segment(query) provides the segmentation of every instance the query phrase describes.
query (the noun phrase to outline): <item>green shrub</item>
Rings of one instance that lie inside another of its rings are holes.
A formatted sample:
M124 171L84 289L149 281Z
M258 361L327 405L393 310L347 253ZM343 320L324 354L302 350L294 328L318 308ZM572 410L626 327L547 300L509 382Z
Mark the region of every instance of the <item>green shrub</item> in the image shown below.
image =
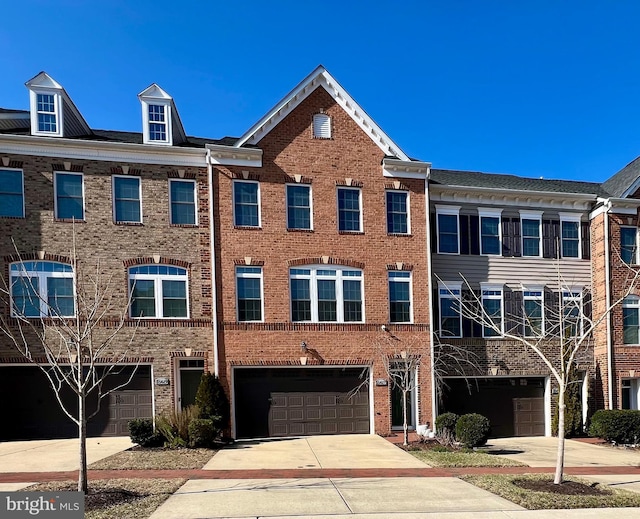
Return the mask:
M221 429L227 428L229 421L229 403L221 383L217 377L210 373L206 372L202 375L196 395L196 404L200 410L200 417L213 420L215 425Z
M214 421L211 419L196 418L191 421L188 426L189 442L189 446L194 448L201 447L211 447L214 443L219 433L219 429L214 425Z
M573 366L569 375L569 383L567 386L565 394L565 437L570 438L584 435L582 416L582 394L581 389L582 387L581 378ZM559 411L557 405L555 405L552 420L552 434L557 437L558 433Z
M135 419L128 422L129 433L131 441L143 447L157 447L162 445L164 440L163 436L154 430L152 419Z
M636 444L640 442L640 411L636 410L599 410L592 416L589 432L590 436L599 437L611 442L622 444Z
M185 409L178 411L174 410L168 413L163 413L156 418L156 428L165 439L165 446L173 448L184 447L189 444L189 425L192 421L200 416L200 409L196 406L190 406Z
M456 434L456 438L463 446L471 448L480 446L486 444L490 431L490 421L484 416L479 414L473 413L462 415L457 421L455 429Z
M454 413L449 412L438 415L435 421L436 431L440 434L446 431L453 433L455 431L457 420L458 422L459 416Z

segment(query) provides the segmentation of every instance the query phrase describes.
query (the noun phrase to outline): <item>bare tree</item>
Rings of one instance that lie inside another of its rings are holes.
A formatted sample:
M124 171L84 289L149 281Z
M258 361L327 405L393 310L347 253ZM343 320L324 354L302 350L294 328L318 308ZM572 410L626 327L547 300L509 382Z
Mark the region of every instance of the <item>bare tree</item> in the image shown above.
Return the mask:
M609 318L613 309L622 304L623 300L632 293L638 281L640 271L630 271L624 292L595 317L585 310L584 300L588 293L578 292L563 280L558 270L557 285L561 292L557 305L542 304L540 299L538 307L512 315L503 315L502 306L485 304L482 292L475 291L467 279L461 274L463 283L471 297L467 299L457 296L458 310L463 319L468 319L483 327L486 336L507 339L519 344L525 349L532 352L541 360L558 386L558 442L554 483L559 484L563 482L565 443L565 397L569 384L574 382L571 376L577 360L583 352L587 352L592 346L594 331ZM546 316L546 325L543 330L543 311Z
M121 373L128 358L128 352L135 335L136 326L128 327L128 337L120 338L127 324L130 299L124 304L113 288L111 277L104 275L99 261L91 268L86 268L77 258L74 233L71 254L71 265L62 268L67 268L66 283L43 295L31 273L44 263L39 260L24 260L17 249L8 285L6 279L0 289L0 296L9 312L0 312L0 331L20 355L30 363L39 368L46 377L62 410L78 426L79 460L78 491L88 492L86 440L87 436L87 422L99 412L102 399L125 386L132 380L138 366L136 362L125 381L114 387L106 388L104 383L109 376ZM72 404L63 398L63 392L71 389L77 400ZM97 408L90 413L87 409L87 398L97 399Z

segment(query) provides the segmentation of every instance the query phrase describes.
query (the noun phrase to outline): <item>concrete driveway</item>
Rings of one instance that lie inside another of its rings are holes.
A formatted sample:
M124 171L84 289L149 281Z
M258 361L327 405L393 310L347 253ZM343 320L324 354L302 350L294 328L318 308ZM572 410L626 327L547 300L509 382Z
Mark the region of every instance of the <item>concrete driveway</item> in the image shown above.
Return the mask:
M58 439L56 440L43 440L0 442L0 472L4 473L13 472L46 472L71 471L79 469L79 441L75 439ZM89 464L134 446L128 437L87 438L87 458Z
M557 451L557 438L551 437L516 437L510 438L490 439L485 449L524 463L532 467L551 467L555 466ZM640 450L617 448L601 445L594 445L575 440L566 440L565 447L565 467L629 466L634 467L640 467Z
M232 447L219 452L205 465L204 469L213 470L270 469L365 468L423 468L427 465L377 435L348 435L316 436L301 438L244 442L239 442Z

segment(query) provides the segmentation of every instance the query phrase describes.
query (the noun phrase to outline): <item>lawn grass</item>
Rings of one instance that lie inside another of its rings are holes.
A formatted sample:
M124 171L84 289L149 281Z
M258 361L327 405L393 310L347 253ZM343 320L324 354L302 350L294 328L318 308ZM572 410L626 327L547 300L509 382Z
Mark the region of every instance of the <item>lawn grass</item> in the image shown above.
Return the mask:
M601 490L603 495L565 495L561 493L529 490L516 485L514 482L520 480L537 481L546 480L553 481L553 475L547 474L533 474L517 475L493 474L491 475L469 475L460 477L465 481L499 496L525 508L530 510L551 509L558 509L620 507L640 507L640 494L624 490L616 489L571 476L565 478L565 480L577 482Z
M483 452L471 451L456 451L420 450L409 450L408 452L425 463L433 467L500 467L525 466L525 464L511 459Z
M89 480L89 492L85 497L85 519L146 519L171 495L187 481L183 479L106 479L106 480ZM24 491L65 491L77 489L77 481L53 481L55 482L41 483L25 488Z
M151 448L145 449L137 447L128 450L120 452L91 464L88 469L97 470L124 470L183 469L201 469L218 451L214 449L177 449Z

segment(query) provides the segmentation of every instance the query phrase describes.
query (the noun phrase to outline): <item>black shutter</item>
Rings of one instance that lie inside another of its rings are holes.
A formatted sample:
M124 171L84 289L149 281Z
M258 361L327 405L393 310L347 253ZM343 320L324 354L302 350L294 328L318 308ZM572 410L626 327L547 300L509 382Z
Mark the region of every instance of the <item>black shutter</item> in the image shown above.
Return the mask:
M504 302L503 306L504 310L503 321L504 325L504 329L507 333L511 333L513 331L514 323L512 322L512 318L514 310L513 297L513 292L507 288L503 290L503 300Z
M521 233L521 225L520 218L512 218L511 222L513 241L513 256L520 257L522 254L521 250L522 246Z
M433 330L436 334L440 335L440 324L439 301L439 290L434 288L433 293L433 306L434 326L434 330Z
M553 243L552 222L549 220L542 220L542 240L543 254L542 254L544 258L553 258Z
M480 236L479 217L471 214L470 219L469 231L470 243L470 254L475 255L480 255Z
M469 254L469 232L470 234L469 225L469 215L459 215L460 229L460 254L467 255Z
M431 213L430 226L431 249L431 253L437 253L437 229L436 220L437 216L436 213Z
M559 336L559 325L560 309L559 300L560 294L545 288L544 295L545 328L546 335Z
M588 321L583 323L583 330L586 330L589 326L590 322L592 319L592 296L590 291L585 289L583 293L583 311L585 316Z
M513 334L522 336L524 335L523 324L523 292L519 290L517 291L513 291L513 304L511 318L514 327L510 330Z
M590 222L581 222L581 241L582 255L582 259L590 259L590 226Z
M463 313L480 318L480 311L478 297L481 295L477 292L466 289L463 289L461 294L463 309ZM462 316L462 323L463 337L482 337L482 328L480 324L475 321L474 319Z
M512 230L511 219L502 217L501 221L502 229L502 255L508 257L513 256L513 239Z

